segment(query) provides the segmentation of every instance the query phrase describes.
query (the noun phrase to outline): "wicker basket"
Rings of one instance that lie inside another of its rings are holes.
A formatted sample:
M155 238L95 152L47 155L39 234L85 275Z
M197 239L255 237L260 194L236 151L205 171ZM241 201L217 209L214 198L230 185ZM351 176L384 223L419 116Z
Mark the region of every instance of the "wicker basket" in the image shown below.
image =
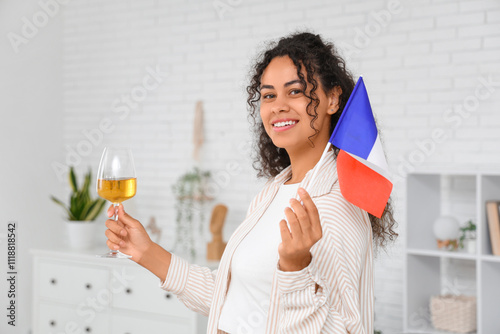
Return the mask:
M432 296L430 304L431 316L434 327L437 329L462 333L466 333L476 331L476 296L463 296L441 295L439 296Z

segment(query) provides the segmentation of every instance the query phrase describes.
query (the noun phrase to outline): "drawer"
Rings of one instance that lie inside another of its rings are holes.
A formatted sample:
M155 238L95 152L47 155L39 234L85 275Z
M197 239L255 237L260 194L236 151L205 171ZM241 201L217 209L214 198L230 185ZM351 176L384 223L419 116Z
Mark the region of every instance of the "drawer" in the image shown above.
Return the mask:
M195 329L191 322L186 319L169 319L166 317L162 317L165 319L148 319L119 315L113 315L111 322L111 334L142 334L146 333L151 334L164 334L168 333L177 334L195 334Z
M57 333L89 333L100 334L109 332L109 315L105 312L95 313L92 318L91 318L80 312L75 308L49 303L39 303L40 308L38 314L38 324L36 333L42 334Z
M162 290L159 286L159 279L144 268L140 267L127 267L126 272L129 279L124 280L123 288L113 294L112 306L115 308L147 312L184 318L191 318L195 313L188 309L185 305L180 302L174 294ZM123 272L122 268L116 268L115 272Z
M108 288L109 272L106 268L99 268L82 265L77 265L73 263L45 261L39 262L39 289L40 297L50 299L76 304L85 303L91 297L95 297L99 295L109 294Z

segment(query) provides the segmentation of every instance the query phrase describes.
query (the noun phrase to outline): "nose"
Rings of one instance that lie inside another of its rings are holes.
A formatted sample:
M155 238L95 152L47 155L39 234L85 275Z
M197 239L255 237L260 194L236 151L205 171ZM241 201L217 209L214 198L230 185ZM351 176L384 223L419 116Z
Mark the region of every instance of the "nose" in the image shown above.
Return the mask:
M273 113L286 112L290 110L289 106L286 100L286 98L278 96L273 102L273 104L271 110Z

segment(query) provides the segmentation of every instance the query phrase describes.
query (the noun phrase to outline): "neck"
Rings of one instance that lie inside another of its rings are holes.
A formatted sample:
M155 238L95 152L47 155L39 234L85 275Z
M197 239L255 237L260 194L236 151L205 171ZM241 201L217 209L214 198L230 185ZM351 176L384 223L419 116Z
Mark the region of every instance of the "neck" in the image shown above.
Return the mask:
M315 147L310 147L309 149L298 152L291 151L291 152L286 151L289 155L291 163L292 177L284 184L289 184L298 183L302 181L309 170L310 171L317 164L321 157L323 153L328 142L329 139L315 142Z

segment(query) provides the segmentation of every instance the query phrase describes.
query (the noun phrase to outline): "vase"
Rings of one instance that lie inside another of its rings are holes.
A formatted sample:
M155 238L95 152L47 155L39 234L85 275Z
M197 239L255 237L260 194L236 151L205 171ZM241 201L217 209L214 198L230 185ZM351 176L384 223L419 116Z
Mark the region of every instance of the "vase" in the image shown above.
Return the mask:
M466 239L466 248L467 252L471 254L475 254L476 252L476 239L472 239L472 238L470 239Z
M451 216L441 216L434 221L433 227L433 231L436 239L441 240L456 240L459 236L459 223L457 219Z
M67 221L66 225L68 246L73 249L78 249L80 250L85 249L89 249L94 247L94 243L96 236L96 226L95 222L85 221Z

